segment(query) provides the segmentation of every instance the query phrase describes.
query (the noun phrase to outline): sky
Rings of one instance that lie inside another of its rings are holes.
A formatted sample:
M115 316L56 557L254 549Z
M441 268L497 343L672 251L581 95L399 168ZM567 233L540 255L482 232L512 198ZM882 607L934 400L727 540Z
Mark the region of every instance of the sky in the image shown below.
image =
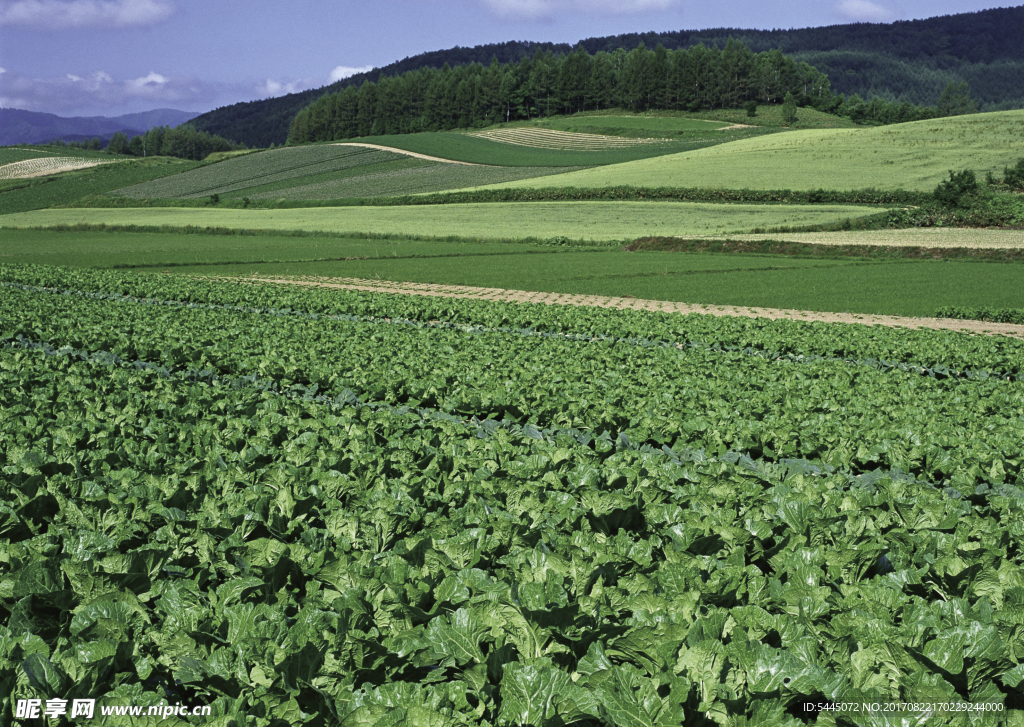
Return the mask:
M246 0L0 0L0 107L48 112L64 116L117 115L161 108L201 112L224 105L320 87L340 78L426 51L514 40L565 42L620 33L729 27L762 29L808 27L854 22L889 22L1018 5L1013 1L959 0L673 0L291 0Z

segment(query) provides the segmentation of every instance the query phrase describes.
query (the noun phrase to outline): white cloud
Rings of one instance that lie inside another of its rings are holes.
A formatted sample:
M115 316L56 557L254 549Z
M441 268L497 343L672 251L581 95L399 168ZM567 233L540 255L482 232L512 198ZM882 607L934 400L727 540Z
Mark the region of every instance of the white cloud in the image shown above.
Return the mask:
M170 82L170 79L160 74L150 71L150 73L146 76L126 81L125 86L130 92L141 93L148 93L157 92L163 87Z
M843 0L836 5L837 13L845 19L856 22L890 22L897 19L898 14L889 8L869 0Z
M339 65L332 70L329 77L330 82L333 83L360 73L368 72L373 69L373 66L353 67Z
M0 0L0 25L22 26L50 30L85 27L120 28L151 25L164 21L172 15L175 9L171 0Z
M681 0L483 0L484 4L500 17L529 20L547 18L566 13L584 13L614 15L620 15L672 9L681 5Z

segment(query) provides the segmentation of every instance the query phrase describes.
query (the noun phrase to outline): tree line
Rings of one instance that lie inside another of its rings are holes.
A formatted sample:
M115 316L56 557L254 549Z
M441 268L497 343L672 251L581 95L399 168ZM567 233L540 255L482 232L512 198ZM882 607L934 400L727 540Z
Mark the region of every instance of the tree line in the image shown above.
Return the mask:
M99 136L79 142L69 142L59 139L49 142L48 146L60 148L74 148L98 151L105 149L108 154L128 155L140 157L155 156L169 156L200 161L211 153L246 149L246 146L194 128L187 124L176 127L164 126L155 127L142 134L131 136L124 132L115 132L105 146Z
M729 39L723 48L703 46L673 50L659 46L650 51L642 43L632 50L598 51L592 55L580 46L564 56L545 51L512 63L469 64L463 66L419 69L392 77L385 76L322 97L295 115L287 141L292 144L366 136L410 133L487 126L495 123L611 108L633 111L664 110L696 111L783 103L789 96L794 104L849 116L859 122L888 123L926 118L936 115L935 109L877 99L868 102L856 96L849 99L833 93L828 77L807 63L799 62L777 50L755 53L739 40Z
M127 134L120 132L115 133L106 147L107 153L129 155L140 157L155 156L169 156L200 161L212 153L245 149L243 145L197 129L187 124L176 127L162 126L152 128L144 133L129 138Z

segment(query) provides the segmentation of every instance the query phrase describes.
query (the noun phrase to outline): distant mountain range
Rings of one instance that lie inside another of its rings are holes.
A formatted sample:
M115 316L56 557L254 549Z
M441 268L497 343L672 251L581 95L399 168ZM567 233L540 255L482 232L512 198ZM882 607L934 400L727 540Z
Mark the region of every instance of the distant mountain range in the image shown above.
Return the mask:
M756 52L777 48L797 60L807 62L828 75L835 92L934 106L943 88L951 81L965 80L984 111L1024 107L1024 5L920 20L880 24L861 23L792 30L770 30L718 29L622 35L587 39L578 43L591 53L635 48L642 41L649 49L661 44L670 50L703 44L723 47L728 37L738 38ZM339 81L329 86L265 100L235 104L200 115L192 121L197 128L255 147L285 143L292 118L321 95L372 80L426 67L452 66L476 62L487 64L495 57L502 63L516 62L540 52L568 53L573 47L567 44L508 42L424 53Z
M156 126L177 126L195 117L196 113L169 109L161 109L113 117L62 117L52 114L15 109L0 109L0 145L45 143L53 140L76 141L97 137L106 142L116 132L123 132L130 136L139 135Z

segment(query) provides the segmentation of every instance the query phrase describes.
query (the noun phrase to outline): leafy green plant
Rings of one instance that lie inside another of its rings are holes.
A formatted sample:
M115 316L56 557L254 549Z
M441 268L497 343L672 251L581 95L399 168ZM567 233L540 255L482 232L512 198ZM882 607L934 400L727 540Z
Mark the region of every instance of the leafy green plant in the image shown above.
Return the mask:
M49 267L0 266L0 438L4 460L0 514L0 680L11 699L99 697L109 703L203 703L226 725L341 724L559 725L728 723L797 726L801 702L929 701L952 705L946 725L973 726L968 705L987 707L996 724L1019 700L1024 644L1015 610L1024 571L1017 539L1022 482L1022 342L935 332L530 306L317 290Z

